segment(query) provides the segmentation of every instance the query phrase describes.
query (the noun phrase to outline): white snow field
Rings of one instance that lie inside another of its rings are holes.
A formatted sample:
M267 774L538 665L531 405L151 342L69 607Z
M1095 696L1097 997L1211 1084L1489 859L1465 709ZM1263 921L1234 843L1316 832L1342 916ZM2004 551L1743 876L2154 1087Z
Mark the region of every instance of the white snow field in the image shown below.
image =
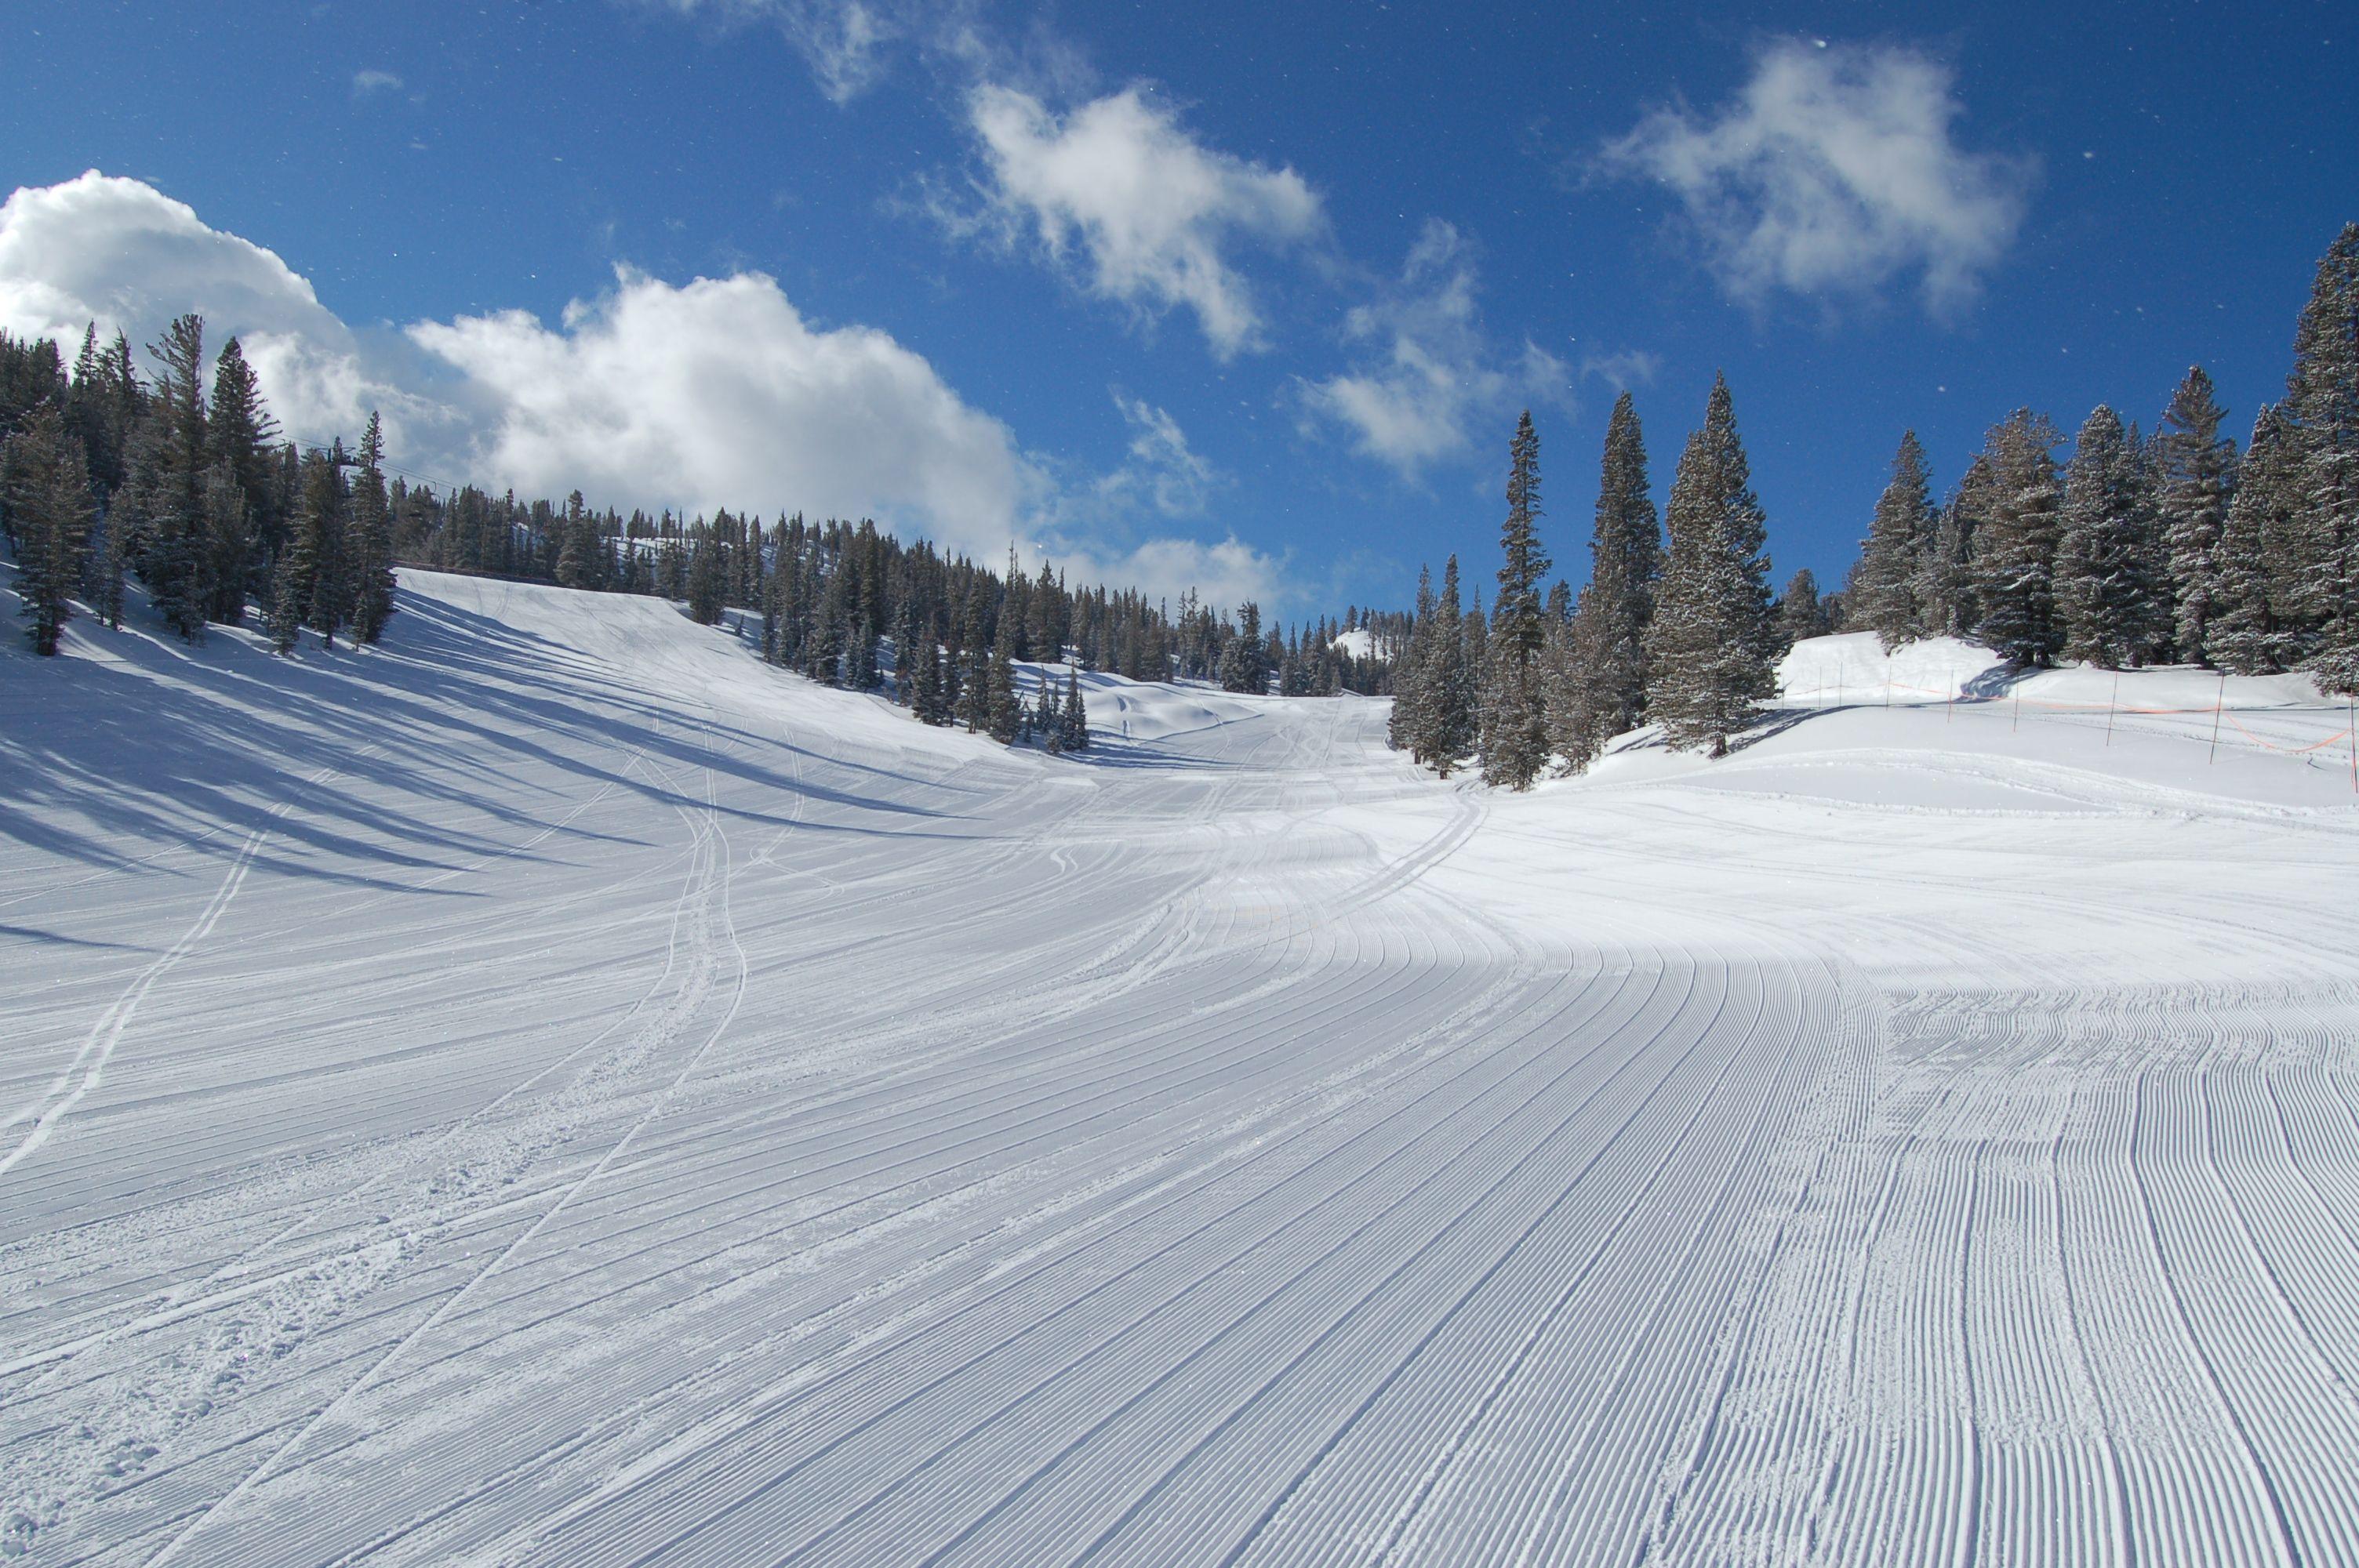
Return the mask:
M1938 687L2003 691L1975 649L1916 650L1885 708L1881 655L1862 638L1804 644L1788 669L1797 702L1724 762L1670 757L1634 737L1592 775L1510 798L1431 780L1381 747L1385 706L1093 682L1090 759L1017 754L776 672L666 604L414 573L382 651L277 661L232 633L198 648L76 624L65 659L0 658L0 1541L38 1564L1538 1563L2346 1563L2359 1561L2359 837L2343 714L2300 682L2230 683L2215 762L2212 676L2165 672L2112 678L2069 671L1952 707Z

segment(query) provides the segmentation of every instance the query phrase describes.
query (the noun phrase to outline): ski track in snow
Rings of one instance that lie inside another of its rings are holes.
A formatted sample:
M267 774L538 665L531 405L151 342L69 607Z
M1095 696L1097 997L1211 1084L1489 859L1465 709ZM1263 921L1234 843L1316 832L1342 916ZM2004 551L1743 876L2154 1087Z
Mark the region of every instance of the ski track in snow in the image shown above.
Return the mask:
M226 633L196 657L116 639L108 663L8 665L0 752L29 789L0 816L0 1554L36 1564L2159 1563L2359 1562L2359 823L2328 767L2246 751L2213 765L2204 714L2103 730L2083 713L1929 703L1812 712L1711 771L1638 752L1525 798L1437 784L1383 750L1380 703L1266 701L1107 683L1136 730L1080 762L1012 753L773 672L665 605L414 573L385 649L286 664ZM2279 699L2266 732L2296 744L2324 722ZM1866 650L1844 645L1843 682L1882 688Z

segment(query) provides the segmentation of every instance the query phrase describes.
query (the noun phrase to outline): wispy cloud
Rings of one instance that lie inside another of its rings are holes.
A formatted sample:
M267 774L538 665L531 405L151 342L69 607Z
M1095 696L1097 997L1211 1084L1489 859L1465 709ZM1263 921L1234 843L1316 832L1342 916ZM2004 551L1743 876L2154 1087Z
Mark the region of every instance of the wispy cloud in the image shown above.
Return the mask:
M352 79L352 90L355 97L366 97L381 92L398 92L405 85L403 78L394 72L378 69L366 69L356 72Z
M1363 356L1355 369L1319 381L1298 381L1294 392L1310 427L1335 424L1351 433L1355 449L1412 479L1427 465L1470 449L1473 419L1501 412L1518 400L1569 402L1571 374L1561 360L1527 340L1518 350L1503 349L1484 331L1477 301L1477 260L1472 243L1451 224L1430 218L1408 254L1398 280L1375 302L1354 308L1345 317L1344 337Z
M1951 315L1977 294L1982 277L2007 250L2020 227L2037 166L2027 158L1967 151L1955 139L1955 126L1964 112L1948 66L1916 49L1783 39L1764 48L1735 102L1708 115L1681 105L1657 110L1601 150L1601 171L1656 180L1676 195L1707 262L1734 297L1756 303L1776 288L1801 294L1859 293L1915 271L1928 308Z
M932 210L952 232L1012 246L1031 242L1086 292L1129 307L1147 319L1176 308L1191 310L1215 355L1224 361L1265 344L1265 319L1254 289L1233 259L1241 246L1280 248L1313 242L1326 232L1321 197L1291 168L1271 168L1205 146L1143 87L1131 86L1060 115L1028 92L985 81L966 95L967 118L983 160L969 205L938 197Z

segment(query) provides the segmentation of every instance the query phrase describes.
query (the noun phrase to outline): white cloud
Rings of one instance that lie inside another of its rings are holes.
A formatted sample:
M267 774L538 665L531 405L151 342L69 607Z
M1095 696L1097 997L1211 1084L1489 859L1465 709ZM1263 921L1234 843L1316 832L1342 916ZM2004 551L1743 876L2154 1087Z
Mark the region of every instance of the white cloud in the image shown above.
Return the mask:
M1345 318L1344 337L1369 356L1359 369L1316 382L1299 381L1295 391L1311 424L1335 422L1353 433L1355 449L1413 478L1428 464L1470 449L1473 419L1500 414L1518 399L1566 402L1571 373L1560 360L1527 341L1518 351L1501 351L1484 330L1476 300L1477 267L1472 246L1452 225L1432 218L1411 250L1398 283L1375 303L1354 308Z
M1176 517L1201 514L1212 492L1227 480L1207 459L1192 450L1180 424L1164 409L1114 389L1112 397L1131 431L1127 460L1119 469L1097 481L1100 497L1119 503L1140 498L1163 516Z
M908 30L895 0L642 0L684 16L707 16L729 26L762 21L775 26L789 45L804 58L823 94L841 106L873 87L886 71L888 47Z
M1208 148L1191 136L1172 112L1135 86L1086 103L1060 119L1035 96L1007 86L985 82L968 94L969 121L984 157L981 213L941 212L954 232L993 232L1008 241L1029 232L1056 261L1074 265L1083 288L1151 317L1173 307L1191 309L1216 355L1224 360L1263 344L1264 321L1251 287L1230 258L1240 241L1280 247L1311 241L1325 232L1321 200L1292 168L1275 169Z
M560 494L574 487L614 504L697 508L793 506L815 515L864 516L988 556L1013 536L1036 480L1003 423L965 405L922 357L874 328L814 329L770 278L756 272L676 286L624 269L612 294L571 305L556 329L520 310L411 326L411 341L457 370L482 419L467 466L533 494Z
M368 359L363 341L319 302L310 284L270 250L207 226L190 207L141 182L92 171L57 186L18 189L0 209L0 327L20 335L55 337L71 358L87 324L95 322L103 340L120 329L136 347L155 339L170 318L190 309L205 317L210 347L237 335L282 423L299 439L356 431L371 406L384 409L390 436L416 439L445 416L431 398L395 386Z
M1774 287L1806 293L1868 290L1908 271L1920 271L1924 300L1937 313L1951 313L1975 296L1981 277L2003 254L2018 231L2035 168L2029 160L1967 152L1953 140L1953 123L1963 114L1949 68L1922 53L1900 47L1833 47L1785 39L1764 49L1737 101L1712 118L1680 107L1658 110L1603 150L1604 170L1655 179L1676 194L1725 287L1738 298L1757 302Z
M609 294L572 304L554 328L520 310L412 324L404 333L352 330L276 253L205 224L191 209L136 180L91 173L55 187L17 189L0 209L0 330L59 339L70 358L89 321L145 344L182 310L205 316L210 344L240 336L270 404L290 434L304 441L356 434L371 408L383 410L395 466L434 477L554 497L578 487L596 504L861 515L989 561L1019 538L1051 547L1072 580L1270 598L1280 585L1277 564L1246 546L1139 535L1131 512L1179 514L1219 478L1165 411L1132 398L1118 404L1133 433L1120 483L1071 485L1093 504L1077 509L1000 421L965 404L922 356L873 328L812 326L769 277L753 272L677 286L625 270Z
M366 69L356 72L353 78L353 91L355 96L364 97L380 91L397 92L404 87L404 81L399 75L380 69Z
M1584 354L1580 362L1580 373L1582 378L1595 377L1618 389L1651 383L1660 372L1661 355L1641 349L1625 349L1612 351L1596 351Z

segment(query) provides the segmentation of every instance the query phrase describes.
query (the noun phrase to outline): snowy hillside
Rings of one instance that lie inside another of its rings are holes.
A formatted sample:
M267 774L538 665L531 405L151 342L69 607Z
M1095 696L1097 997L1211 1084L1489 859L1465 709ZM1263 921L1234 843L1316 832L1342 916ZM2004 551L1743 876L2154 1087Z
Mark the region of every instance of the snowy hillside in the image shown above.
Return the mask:
M1374 633L1364 628L1353 628L1341 633L1334 638L1332 646L1351 657L1363 659L1375 657L1378 651L1377 641Z
M60 660L0 655L0 1546L33 1563L2326 1563L2358 1559L2359 831L2344 713L2296 680L2244 686L2183 672L2045 674L2008 689L1965 644L1803 643L1786 664L1787 709L1735 756L1710 764L1630 739L1592 774L1512 797L1432 781L1382 748L1385 703L1263 698L1093 678L1087 757L1016 752L782 674L664 603L413 572L382 650L280 661L234 633L199 648L76 623Z

